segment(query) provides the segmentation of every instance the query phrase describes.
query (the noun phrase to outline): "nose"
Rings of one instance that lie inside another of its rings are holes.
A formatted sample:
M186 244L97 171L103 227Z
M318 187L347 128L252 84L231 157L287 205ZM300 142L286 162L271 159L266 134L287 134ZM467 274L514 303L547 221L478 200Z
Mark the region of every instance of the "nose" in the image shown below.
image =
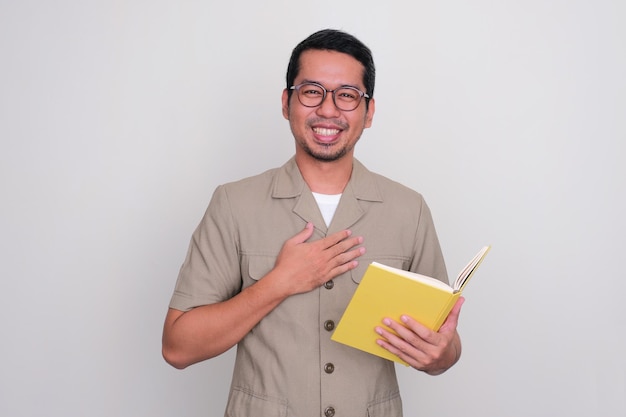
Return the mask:
M324 98L322 102L316 109L316 111L319 116L328 118L335 117L339 116L340 110L336 106L333 99L333 92L328 92Z

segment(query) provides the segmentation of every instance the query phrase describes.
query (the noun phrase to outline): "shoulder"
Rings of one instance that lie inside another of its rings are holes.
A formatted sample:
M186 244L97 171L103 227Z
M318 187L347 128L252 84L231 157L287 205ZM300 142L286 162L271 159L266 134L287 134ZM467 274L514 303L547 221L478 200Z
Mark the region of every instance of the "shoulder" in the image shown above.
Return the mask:
M250 204L251 201L257 201L264 196L271 194L272 184L276 175L277 169L271 169L262 173L230 182L224 183L217 186L214 192L211 200L213 204L218 203L232 205Z
M409 201L416 203L422 204L424 199L421 193L403 184L378 173L369 170L359 161L355 160L353 173L355 192L361 195L369 197L371 199L380 199L380 201L394 201L398 200Z
M261 186L264 184L271 184L276 176L280 168L272 168L258 174L222 184L219 186L233 191L244 190Z
M295 197L300 194L304 186L304 182L293 157L284 164L280 167L269 169L259 174L224 184L218 186L214 194L214 198L219 197L226 197L234 204L240 203L249 204L250 200L260 203L266 199Z

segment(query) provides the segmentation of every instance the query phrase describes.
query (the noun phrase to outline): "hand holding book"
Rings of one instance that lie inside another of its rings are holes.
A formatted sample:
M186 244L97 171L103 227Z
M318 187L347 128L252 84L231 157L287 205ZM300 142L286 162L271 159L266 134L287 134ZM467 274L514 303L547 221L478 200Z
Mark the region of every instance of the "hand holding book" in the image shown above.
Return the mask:
M451 285L430 277L372 262L368 268L331 338L333 340L356 348L406 365L402 360L376 343L377 337L374 329L385 316L400 321L401 315L408 315L432 330L438 331L458 299L461 295L463 290L490 249L490 246L484 246L462 270Z

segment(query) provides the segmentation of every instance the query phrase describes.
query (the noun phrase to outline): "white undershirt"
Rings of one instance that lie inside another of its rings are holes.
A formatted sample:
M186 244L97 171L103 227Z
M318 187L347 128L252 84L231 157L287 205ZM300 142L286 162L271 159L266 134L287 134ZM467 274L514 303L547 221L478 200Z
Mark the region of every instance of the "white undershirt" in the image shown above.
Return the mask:
M329 226L331 222L337 207L342 194L330 195L326 194L322 194L313 192L313 195L317 203L323 217L327 226Z

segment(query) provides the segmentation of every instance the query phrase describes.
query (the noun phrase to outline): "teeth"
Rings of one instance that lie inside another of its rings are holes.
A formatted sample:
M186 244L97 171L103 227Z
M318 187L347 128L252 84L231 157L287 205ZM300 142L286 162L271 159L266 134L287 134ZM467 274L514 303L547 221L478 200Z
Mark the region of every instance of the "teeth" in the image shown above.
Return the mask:
M339 129L319 128L315 128L313 129L316 134L324 136L332 136L337 134L341 131Z

